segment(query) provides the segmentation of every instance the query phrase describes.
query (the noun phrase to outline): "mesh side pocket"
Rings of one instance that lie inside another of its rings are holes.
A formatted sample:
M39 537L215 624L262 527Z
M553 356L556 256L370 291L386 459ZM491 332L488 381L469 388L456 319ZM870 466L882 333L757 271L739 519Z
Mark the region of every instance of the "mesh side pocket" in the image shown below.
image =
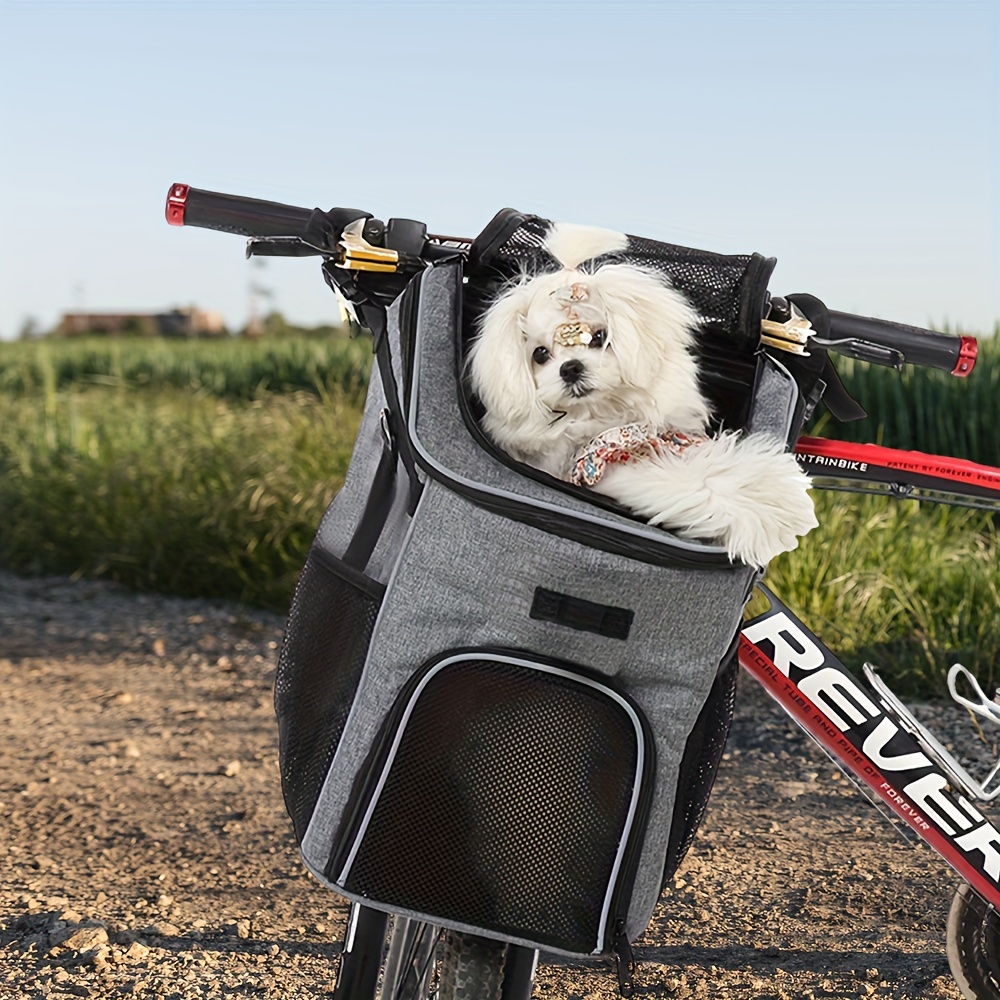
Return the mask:
M277 666L274 697L279 729L279 757L283 795L298 841L302 839L337 746L361 676L384 588L315 547L310 553L296 589Z
M407 700L384 736L394 747L368 778L385 780L368 804L367 817L350 838L356 853L347 857L343 885L348 891L437 919L583 954L611 945L603 938L618 886L629 880L631 835L645 826L641 794L651 751L634 708L600 684L563 670L469 654L444 661Z
M686 743L679 772L677 791L662 884L665 888L684 858L692 843L705 813L717 771L727 740L734 711L738 670L737 647L736 642L726 658Z

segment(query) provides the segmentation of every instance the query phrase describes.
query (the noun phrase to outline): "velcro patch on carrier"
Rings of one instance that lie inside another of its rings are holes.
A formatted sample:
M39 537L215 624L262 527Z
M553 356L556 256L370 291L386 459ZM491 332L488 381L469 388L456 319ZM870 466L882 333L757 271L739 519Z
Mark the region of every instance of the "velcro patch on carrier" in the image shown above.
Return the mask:
M529 614L532 619L550 622L616 639L624 640L628 638L635 613L630 609L604 605L568 595L537 587Z

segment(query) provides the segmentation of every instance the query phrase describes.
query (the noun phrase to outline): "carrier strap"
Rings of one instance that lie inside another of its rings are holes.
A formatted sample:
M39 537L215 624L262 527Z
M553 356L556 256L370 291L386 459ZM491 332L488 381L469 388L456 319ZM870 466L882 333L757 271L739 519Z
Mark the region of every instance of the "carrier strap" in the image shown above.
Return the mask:
M387 333L387 321L385 309L365 304L359 308L365 324L372 331L374 352L388 407L387 419L392 436L397 444L399 455L410 483L407 510L412 515L422 491L422 483L418 476L412 448L402 416L403 410L393 371L391 353Z
M380 414L383 433L383 450L370 487L366 503L353 535L343 555L344 562L352 568L362 572L366 569L392 509L396 495L395 482L400 460L406 470L410 485L407 508L412 515L422 490L405 427L400 418L401 410L388 341L385 309L366 304L359 308L360 318L373 334L373 346L387 404Z
M388 408L382 411L382 423L384 435L383 450L372 481L365 507L349 544L342 557L344 562L352 568L363 572L366 568L390 513L395 495L394 487L398 456L394 437L389 429Z

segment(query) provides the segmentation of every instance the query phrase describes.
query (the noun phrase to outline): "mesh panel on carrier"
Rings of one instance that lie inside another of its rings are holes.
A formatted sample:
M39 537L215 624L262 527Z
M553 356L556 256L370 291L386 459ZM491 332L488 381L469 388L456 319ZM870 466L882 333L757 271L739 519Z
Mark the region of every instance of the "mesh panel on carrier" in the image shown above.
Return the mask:
M332 571L333 559L314 549L309 557L297 587L276 672L274 697L279 726L279 758L284 798L298 839L303 836L336 749L359 681L380 604L379 598Z
M349 891L440 918L522 937L547 927L549 945L585 953L595 946L623 832L627 830L639 762L639 740L633 718L606 691L569 678L490 659L468 659L443 667L417 697L344 885Z
M756 348L767 279L774 267L774 260L757 254L728 255L627 235L625 246L620 250L597 257L582 264L583 270L593 270L605 263L628 263L656 271L686 296L702 318L703 330L725 335L731 344L748 340L747 347ZM500 241L481 247L474 243L472 251L473 271L483 275L492 270L501 282L534 271L557 270L562 266L546 249L545 242L553 226L550 221L536 216L515 214L516 227Z
M593 270L603 264L626 263L655 271L685 296L702 319L696 349L700 357L702 387L711 401L717 423L731 428L744 424L755 370L761 319L767 294L767 282L776 261L756 253L728 255L627 235L625 248L582 263L582 270ZM507 282L537 271L558 270L561 266L546 249L545 241L554 224L547 219L511 212L499 240L486 239L480 248L474 242L465 303L463 337L467 343L476 336L479 318ZM505 221L503 212L494 222ZM480 239L491 233L489 226Z

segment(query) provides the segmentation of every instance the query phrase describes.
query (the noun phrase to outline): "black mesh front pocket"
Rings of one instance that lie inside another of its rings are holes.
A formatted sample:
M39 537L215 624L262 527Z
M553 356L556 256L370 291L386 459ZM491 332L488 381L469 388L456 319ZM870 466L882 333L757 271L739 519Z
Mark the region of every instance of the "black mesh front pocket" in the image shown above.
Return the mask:
M283 795L298 841L302 839L343 730L361 676L384 588L316 547L310 553L296 589L279 658L275 683L275 706L279 728L279 755Z
M332 858L326 874L349 892L436 919L582 954L607 950L621 895L629 892L637 841L641 843L652 749L637 707L603 681L560 666L478 651L452 655L430 666L400 696L355 806L354 821Z

